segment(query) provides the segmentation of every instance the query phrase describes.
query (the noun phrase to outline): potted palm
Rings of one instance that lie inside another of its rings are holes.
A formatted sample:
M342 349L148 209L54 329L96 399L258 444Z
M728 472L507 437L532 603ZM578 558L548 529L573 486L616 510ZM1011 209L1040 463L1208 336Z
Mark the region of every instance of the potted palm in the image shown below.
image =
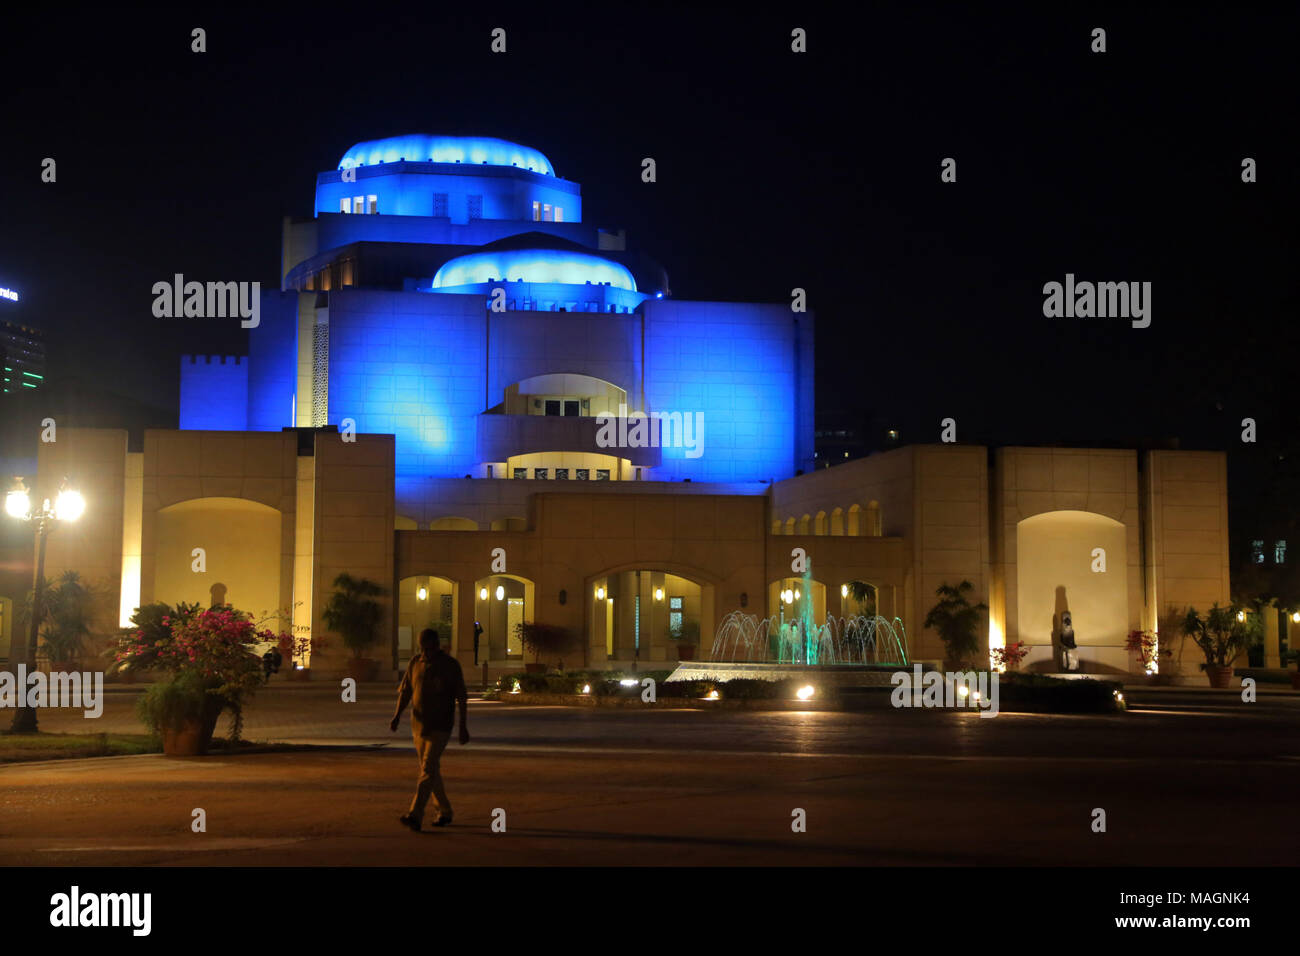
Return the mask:
M679 661L694 661L696 656L696 648L700 632L700 626L697 621L689 620L683 620L675 631L670 627L668 637L675 642Z
M68 570L59 576L54 583L45 585L43 590L40 634L42 655L48 660L52 671L70 671L80 669L80 661L92 632L91 626L102 597L101 593L84 582L76 570ZM20 617L26 621L30 621L32 597L30 591Z
M334 590L322 610L322 618L329 629L341 636L345 645L353 653L347 668L348 675L359 682L376 680L379 662L365 656L365 652L377 641L378 627L383 616L383 606L375 599L387 592L379 585L365 578L355 578L345 572L339 574L333 582Z
M1282 661L1283 666L1292 665L1288 668L1291 685L1294 690L1300 690L1300 650L1295 651L1289 651L1283 656Z
M1235 605L1220 607L1216 602L1204 616L1189 606L1182 623L1183 633L1194 641L1205 657L1204 669L1212 687L1222 689L1230 687L1233 674L1233 663L1250 644L1252 629L1246 621L1246 613Z
M534 653L534 662L525 662L525 672L530 673L545 673L546 663L541 661L542 655L551 656L561 655L570 646L572 637L567 628L535 622L520 622L515 625L516 633L525 651Z
M987 610L985 603L969 604L968 595L974 587L967 579L954 586L944 583L937 588L935 593L940 600L930 610L925 618L923 626L937 631L944 645L949 666L958 669L966 669L979 653L980 645L979 637L982 612Z

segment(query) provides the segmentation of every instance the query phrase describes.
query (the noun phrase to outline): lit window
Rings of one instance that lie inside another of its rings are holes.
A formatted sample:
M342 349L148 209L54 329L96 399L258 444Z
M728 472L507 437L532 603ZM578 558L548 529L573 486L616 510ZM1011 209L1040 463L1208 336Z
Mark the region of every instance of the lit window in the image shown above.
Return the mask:
M536 468L534 471L534 477L538 479L548 479L548 468Z
M1275 542L1275 563L1280 564L1284 564L1286 559L1286 550L1287 544L1284 539Z
M609 469L597 469L596 474L596 480L609 480L611 476L611 473Z
M1252 563L1261 564L1265 562L1264 549L1264 542L1262 539L1252 540L1251 551L1251 555Z
M352 212L352 201L350 197L343 197L340 202L340 213L349 214Z
M563 212L562 207L556 206L554 210L554 222L563 222Z
M556 478L562 480L567 480L569 477L569 468L556 468Z
M353 200L353 209L355 213L360 214L364 213L364 196L356 196Z
M582 481L590 480L590 469L576 469L576 479Z
M527 479L527 468L513 468L513 477L516 479Z
M552 208L550 204L543 204L543 221L553 221Z
M540 221L541 217L540 202L535 199L532 203L532 217L534 221Z
M377 195L372 195L367 196L367 214L377 214Z

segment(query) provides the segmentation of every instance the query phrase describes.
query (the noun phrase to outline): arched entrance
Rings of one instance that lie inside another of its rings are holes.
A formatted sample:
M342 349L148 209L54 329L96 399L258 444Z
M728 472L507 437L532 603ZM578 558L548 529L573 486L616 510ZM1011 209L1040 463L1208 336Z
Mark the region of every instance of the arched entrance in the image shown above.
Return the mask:
M644 567L608 571L588 581L590 608L587 630L590 636L589 658L594 662L605 661L612 667L627 667L648 662L673 662L707 655L714 636L714 587L681 569Z
M455 655L457 649L457 607L458 585L450 579L432 575L414 575L399 580L397 614L398 652L398 668L404 669L412 657L419 652L419 635L427 627L438 629L444 650Z
M482 626L479 657L480 662L519 664L524 660L523 649L517 630L518 623L534 621L534 583L529 579L517 575L499 574L478 579L474 584L475 621Z

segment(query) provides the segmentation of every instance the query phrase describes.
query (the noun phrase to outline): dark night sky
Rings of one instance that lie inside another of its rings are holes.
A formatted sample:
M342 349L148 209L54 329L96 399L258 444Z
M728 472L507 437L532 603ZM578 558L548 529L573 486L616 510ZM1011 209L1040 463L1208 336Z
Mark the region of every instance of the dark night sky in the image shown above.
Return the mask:
M241 351L239 329L151 317L151 284L176 272L203 279L277 281L281 216L310 214L314 179L358 140L415 131L492 134L541 148L563 176L582 183L587 220L628 229L630 239L667 265L677 297L787 302L791 287L805 286L817 316L818 405L903 428L905 441L937 441L939 418L955 416L960 439L992 443L1074 441L1115 444L1179 435L1185 447L1232 447L1248 414L1270 440L1293 429L1297 301L1296 15L1234 9L996 13L896 8L829 13L801 3L777 14L608 4L580 14L556 3L542 13L447 13L436 5L409 5L389 17L355 5L277 12L181 7L133 15L20 13L5 39L0 276L26 295L14 316L48 330L51 380L79 378L165 409L176 402L181 351ZM1122 320L1044 319L1041 286L1069 272L1082 279L1153 282L1153 325L1139 331ZM807 27L810 53L789 53L789 29ZM491 27L508 29L508 54L489 53ZM209 53L189 52L191 27L207 28ZM641 157L657 158L659 183L640 183ZM939 160L957 158L958 183L939 183ZM1092 27L1108 29L1108 53L1088 52ZM1240 182L1241 157L1258 159L1259 183ZM58 184L40 183L40 160L58 159Z

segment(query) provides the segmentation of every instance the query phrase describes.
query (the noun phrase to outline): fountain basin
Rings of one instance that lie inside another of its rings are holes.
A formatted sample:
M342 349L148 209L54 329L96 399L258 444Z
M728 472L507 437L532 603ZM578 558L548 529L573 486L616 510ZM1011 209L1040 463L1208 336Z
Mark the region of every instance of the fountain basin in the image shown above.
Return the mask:
M691 661L681 663L667 678L667 682L704 680L725 681L736 679L756 679L774 681L788 679L806 681L815 685L846 687L892 686L890 676L898 670L909 671L909 665L867 664L844 664L810 665L790 663Z

